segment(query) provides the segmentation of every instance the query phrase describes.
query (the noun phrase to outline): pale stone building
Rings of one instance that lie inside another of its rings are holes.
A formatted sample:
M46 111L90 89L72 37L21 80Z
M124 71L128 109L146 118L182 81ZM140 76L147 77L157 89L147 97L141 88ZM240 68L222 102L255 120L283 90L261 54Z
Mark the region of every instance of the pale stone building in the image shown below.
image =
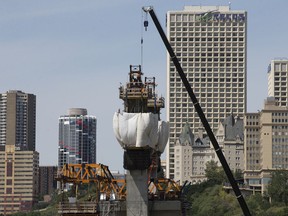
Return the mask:
M175 149L175 168L176 172L174 181L178 181L182 184L187 181L194 183L198 183L206 180L205 173L206 163L211 160L215 159L214 149L210 146L208 137L203 137L203 133L200 128L198 134L196 137L192 132L188 123L186 122L179 137L176 142Z
M244 129L243 120L238 117L235 118L232 113L231 115L226 118L223 122L220 122L217 130L215 134L217 140L219 145L222 149L223 153L230 168L230 169L234 171L239 170L244 170ZM217 163L220 165L220 162Z

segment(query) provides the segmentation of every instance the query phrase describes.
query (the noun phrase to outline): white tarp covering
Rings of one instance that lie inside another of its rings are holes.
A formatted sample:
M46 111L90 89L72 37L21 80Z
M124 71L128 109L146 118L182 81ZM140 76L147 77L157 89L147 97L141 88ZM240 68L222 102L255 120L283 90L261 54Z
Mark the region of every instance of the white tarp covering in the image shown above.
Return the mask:
M136 147L150 147L162 153L164 150L168 139L169 131L169 123L162 121L158 121L158 115L151 113L128 113L122 112L124 113L115 113L113 119L113 129L117 140L123 148Z

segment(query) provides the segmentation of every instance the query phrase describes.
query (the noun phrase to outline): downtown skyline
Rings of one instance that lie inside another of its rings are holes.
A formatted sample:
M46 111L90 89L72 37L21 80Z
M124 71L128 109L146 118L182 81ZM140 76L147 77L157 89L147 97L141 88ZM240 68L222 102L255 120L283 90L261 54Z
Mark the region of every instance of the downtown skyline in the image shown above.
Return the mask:
M24 2L13 1L3 2L1 7L0 24L2 32L0 36L1 56L0 72L1 76L0 85L0 92L17 89L37 95L37 110L36 149L40 154L40 165L57 165L58 129L58 117L70 107L86 107L91 114L97 116L97 163L101 163L109 166L111 170L123 171L122 150L114 136L112 126L113 113L124 106L118 96L118 87L127 81L130 64L141 64L141 31L143 31L143 68L144 76L155 76L158 84L158 93L166 98L166 50L150 17L148 16L149 26L146 32L143 27L141 7L147 5L153 5L162 26L165 30L165 14L170 10L182 10L185 5L228 5L228 1L179 1L175 2L153 1L102 1L98 2L88 1L84 4L77 1L47 1L39 2L29 0ZM231 1L231 10L244 10L248 12L247 51L247 81L248 85L247 94L247 112L253 112L262 109L264 100L268 95L267 67L273 58L288 56L286 39L288 33L285 28L286 24L283 18L288 2L279 0L276 4L270 1L262 1L258 0L251 3ZM164 121L166 112L164 108L161 116Z

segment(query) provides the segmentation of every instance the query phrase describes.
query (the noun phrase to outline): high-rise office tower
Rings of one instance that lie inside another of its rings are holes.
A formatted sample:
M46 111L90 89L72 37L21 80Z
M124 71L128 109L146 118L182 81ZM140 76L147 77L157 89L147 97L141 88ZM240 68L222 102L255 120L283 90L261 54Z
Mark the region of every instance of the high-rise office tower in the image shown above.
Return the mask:
M281 58L272 60L268 68L268 96L270 97L274 97L278 101L278 105L281 106L288 106L288 89L287 85L288 79L288 59L286 58L279 59Z
M209 123L213 130L217 128L219 121L224 119L230 114L242 117L246 111L246 43L247 15L245 11L230 10L230 6L186 6L183 11L169 11L167 14L167 36L179 60L185 74L199 101ZM175 170L174 162L174 146L183 126L188 122L193 133L197 134L198 128L202 127L200 120L175 68L169 57L167 59L167 98L168 113L167 117L170 123L170 128L169 145L167 149L167 168L166 173L167 177L173 178Z
M11 145L15 145L15 150L35 151L35 143L36 121L36 96L32 94L28 94L21 91L15 90L11 90L4 93L0 94L0 146Z
M0 178L0 214L9 214L21 211L30 211L37 200L38 189L39 153L35 151L35 137L36 115L36 96L32 94L28 94L21 91L12 90L2 94L0 94Z
M68 110L68 115L64 115L59 118L59 135L58 158L58 169L62 168L64 164L73 164L92 163L96 163L96 117L87 115L87 110L80 108L72 108Z

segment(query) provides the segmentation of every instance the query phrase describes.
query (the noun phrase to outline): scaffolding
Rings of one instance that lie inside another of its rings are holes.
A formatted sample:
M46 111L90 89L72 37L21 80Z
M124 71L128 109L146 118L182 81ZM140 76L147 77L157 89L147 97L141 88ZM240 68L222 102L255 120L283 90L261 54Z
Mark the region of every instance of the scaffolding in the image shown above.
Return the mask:
M80 215L115 216L122 215L126 210L126 183L125 179L115 179L107 166L102 164L65 164L62 169L58 174L56 180L60 182L61 189L66 183L71 183L75 189L75 201L71 202L67 202L61 201L58 206L58 212L60 216ZM180 200L181 190L181 186L171 179L159 178L149 178L147 179L148 183L148 197L150 201L159 200ZM95 183L96 187L96 199L87 201L77 201L78 186L82 184L88 184L90 183ZM153 169L147 169L151 171L156 169L154 166ZM151 174L147 175L151 177Z

